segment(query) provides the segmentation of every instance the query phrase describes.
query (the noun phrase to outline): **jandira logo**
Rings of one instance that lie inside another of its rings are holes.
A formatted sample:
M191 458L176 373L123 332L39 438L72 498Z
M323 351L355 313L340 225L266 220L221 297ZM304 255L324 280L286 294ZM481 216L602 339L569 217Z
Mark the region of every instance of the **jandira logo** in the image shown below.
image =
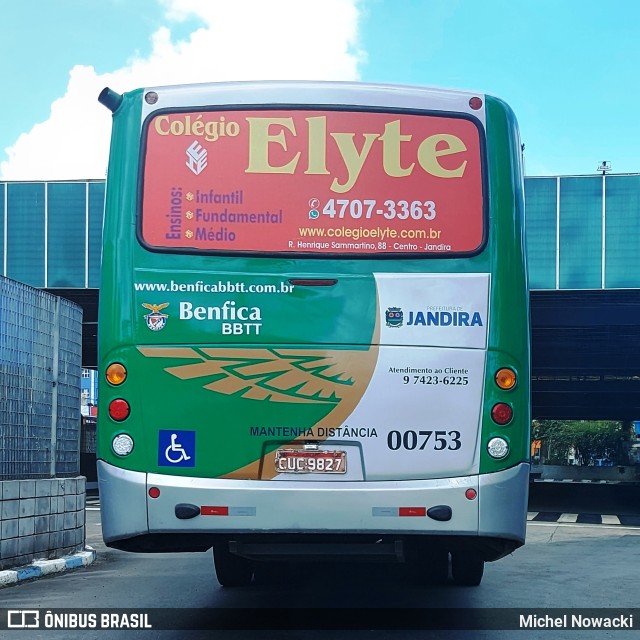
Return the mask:
M474 311L470 312L458 310L446 311L419 311L409 311L406 326L419 326L464 327L483 326L483 321L480 311Z
M391 328L400 327L403 325L403 310L399 307L389 307L385 313L386 326Z

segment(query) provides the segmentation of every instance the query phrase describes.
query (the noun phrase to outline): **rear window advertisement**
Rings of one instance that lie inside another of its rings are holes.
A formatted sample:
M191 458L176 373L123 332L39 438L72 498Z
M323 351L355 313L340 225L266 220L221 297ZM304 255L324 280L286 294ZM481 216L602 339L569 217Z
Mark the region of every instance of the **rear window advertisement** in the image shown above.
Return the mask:
M232 110L158 113L147 122L142 193L141 239L152 248L232 252L339 254L371 255L471 253L480 248L483 238L482 145L478 126L470 119L422 114L304 110Z

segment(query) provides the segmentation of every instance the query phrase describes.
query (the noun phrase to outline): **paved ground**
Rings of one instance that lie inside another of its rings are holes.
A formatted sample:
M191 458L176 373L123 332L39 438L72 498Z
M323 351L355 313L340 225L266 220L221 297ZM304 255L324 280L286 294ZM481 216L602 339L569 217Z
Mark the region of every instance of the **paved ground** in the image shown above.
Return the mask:
M563 526L598 525L612 532L640 528L640 485L607 484L584 482L537 482L530 485L528 522L534 525L556 525ZM96 560L95 549L105 551L100 532L100 501L96 492L90 492L86 499L87 519L87 551L63 559L36 562L31 565L0 573L0 587L91 564Z
M554 511L545 511L539 512L535 511L527 513L527 521L532 522L574 523L583 524L591 524L621 526L636 526L640 527L640 516L633 516L610 514L580 513L569 513Z

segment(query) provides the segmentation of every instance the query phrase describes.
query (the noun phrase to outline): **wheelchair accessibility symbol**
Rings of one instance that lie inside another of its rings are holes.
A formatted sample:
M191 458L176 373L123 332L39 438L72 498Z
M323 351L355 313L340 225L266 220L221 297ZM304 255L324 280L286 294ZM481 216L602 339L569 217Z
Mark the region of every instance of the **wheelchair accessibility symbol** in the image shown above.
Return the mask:
M195 431L167 430L160 430L159 435L158 458L158 466L165 466L195 467Z
M165 458L170 462L176 464L181 462L184 460L186 461L191 459L184 449L181 444L177 443L177 434L173 433L171 435L171 444L167 448L165 452Z

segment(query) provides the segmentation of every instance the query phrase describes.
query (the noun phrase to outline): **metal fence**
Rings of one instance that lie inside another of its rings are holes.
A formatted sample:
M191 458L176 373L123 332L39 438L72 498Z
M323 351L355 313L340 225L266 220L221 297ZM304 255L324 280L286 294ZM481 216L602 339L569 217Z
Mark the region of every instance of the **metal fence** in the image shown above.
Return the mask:
M0 277L0 480L76 476L79 472L80 396L82 317L81 308L70 302L15 281Z

